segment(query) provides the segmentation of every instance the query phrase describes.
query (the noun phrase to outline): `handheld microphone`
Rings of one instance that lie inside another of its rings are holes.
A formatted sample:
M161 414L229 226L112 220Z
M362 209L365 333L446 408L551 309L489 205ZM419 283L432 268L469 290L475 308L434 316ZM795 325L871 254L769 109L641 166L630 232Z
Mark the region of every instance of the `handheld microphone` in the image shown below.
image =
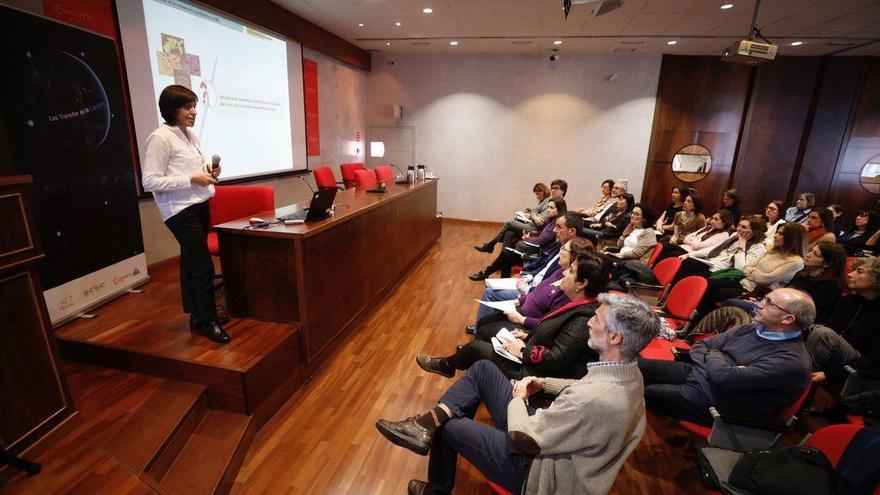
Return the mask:
M221 159L220 155L216 154L215 153L212 157L212 167L211 171L212 175L216 178L217 174L216 171L217 167L219 167Z
M311 184L305 179L303 175L297 175L296 178L302 181L307 184L313 194L315 193L315 190Z

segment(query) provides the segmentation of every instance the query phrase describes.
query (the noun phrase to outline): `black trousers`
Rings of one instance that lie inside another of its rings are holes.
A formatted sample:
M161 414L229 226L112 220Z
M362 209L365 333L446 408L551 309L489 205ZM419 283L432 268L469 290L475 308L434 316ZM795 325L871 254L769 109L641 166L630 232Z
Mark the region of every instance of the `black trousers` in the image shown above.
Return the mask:
M512 267L514 266L523 264L523 260L521 256L507 249L503 249L501 251L492 263L483 270L486 276L500 270L500 274L501 278L509 278L512 273Z
M214 268L207 242L207 235L209 228L209 211L207 201L186 208L165 221L180 246L180 283L184 312L189 313L199 322L211 322L216 320L216 309L213 284Z
M490 342L479 340L474 340L464 346L453 355L446 357L447 363L454 368L460 370L466 370L472 367L476 363L482 360L487 360L493 363L506 377L514 379L522 379L524 376L524 370L522 365L507 359L495 353L493 346Z

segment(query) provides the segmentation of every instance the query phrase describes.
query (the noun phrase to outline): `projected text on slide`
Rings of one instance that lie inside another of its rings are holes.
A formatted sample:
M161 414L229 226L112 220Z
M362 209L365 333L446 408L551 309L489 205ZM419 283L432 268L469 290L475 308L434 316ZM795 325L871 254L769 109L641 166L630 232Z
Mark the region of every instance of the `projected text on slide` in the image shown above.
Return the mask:
M143 8L155 98L169 84L179 84L190 88L199 96L198 117L193 131L198 135L205 155L218 154L222 157L225 178L252 175L256 166L260 169L290 169L293 162L293 156L286 45L285 41L186 3L174 0L144 0Z

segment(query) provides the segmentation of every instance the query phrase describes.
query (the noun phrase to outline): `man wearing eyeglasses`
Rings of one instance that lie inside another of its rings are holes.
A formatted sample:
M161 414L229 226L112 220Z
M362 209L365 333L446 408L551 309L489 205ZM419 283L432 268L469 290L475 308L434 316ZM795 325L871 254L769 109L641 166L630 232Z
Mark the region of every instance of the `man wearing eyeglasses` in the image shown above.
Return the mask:
M710 426L713 420L708 410L712 405L723 414L761 418L774 416L796 401L810 382L811 362L802 337L802 331L812 325L816 314L815 305L809 295L796 289L782 288L770 292L758 305L758 310L752 323L728 330L722 334L696 343L689 353L690 362L639 359L639 366L645 380L646 407L656 412L676 418Z

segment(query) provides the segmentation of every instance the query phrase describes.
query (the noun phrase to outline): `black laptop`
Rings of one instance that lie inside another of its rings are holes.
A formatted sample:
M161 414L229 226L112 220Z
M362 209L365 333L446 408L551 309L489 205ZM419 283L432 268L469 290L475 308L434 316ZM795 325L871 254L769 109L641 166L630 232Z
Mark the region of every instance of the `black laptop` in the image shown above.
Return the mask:
M279 221L294 220L303 220L307 222L320 220L330 215L335 197L338 189L334 188L322 188L313 193L309 207L304 210L294 212L290 214L277 217Z

